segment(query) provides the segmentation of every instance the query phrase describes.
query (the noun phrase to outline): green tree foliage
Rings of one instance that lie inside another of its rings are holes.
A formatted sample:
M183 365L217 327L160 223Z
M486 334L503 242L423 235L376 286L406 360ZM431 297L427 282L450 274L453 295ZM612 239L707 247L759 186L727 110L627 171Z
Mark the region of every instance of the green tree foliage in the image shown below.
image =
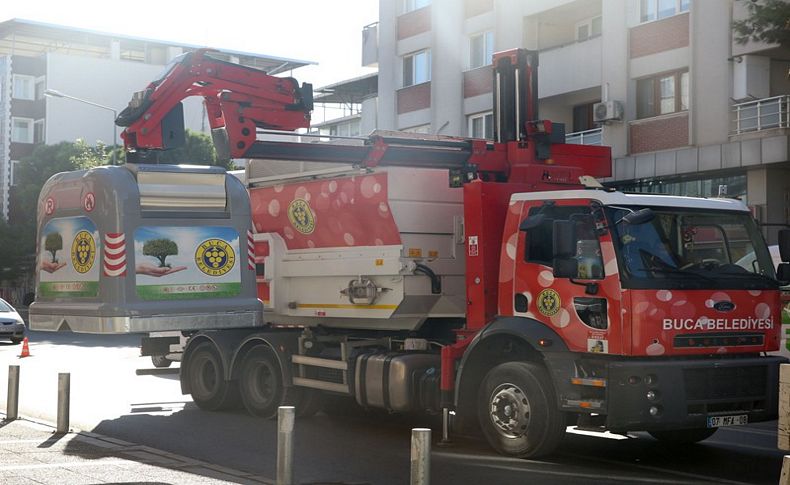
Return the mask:
M53 263L57 263L56 252L63 248L63 241L62 237L60 233L55 232L48 234L45 240L45 250L51 253Z
M750 15L745 19L732 22L736 40L740 44L744 44L750 41L763 42L790 46L790 2L786 0L750 0L743 1Z
M31 155L22 159L15 169L15 185L11 188L10 201L9 224L0 224L0 243L5 249L1 253L15 255L6 266L0 257L0 277L6 281L18 279L24 272L32 271L36 248L36 216L39 210L38 199L42 186L52 175L62 172L88 168L109 163L110 152L101 143L95 147L90 146L81 140L72 143L64 142L54 145L38 145ZM11 242L5 244L6 239Z
M209 135L187 129L185 133L185 145L175 149L162 152L158 154L159 163L167 164L219 165L227 169L233 169L232 162L218 160L212 139Z
M146 241L143 246L143 255L156 257L160 262L159 267L170 267L170 265L166 263L166 257L170 255L178 255L178 247L176 243L169 239L162 238L160 239L154 239Z

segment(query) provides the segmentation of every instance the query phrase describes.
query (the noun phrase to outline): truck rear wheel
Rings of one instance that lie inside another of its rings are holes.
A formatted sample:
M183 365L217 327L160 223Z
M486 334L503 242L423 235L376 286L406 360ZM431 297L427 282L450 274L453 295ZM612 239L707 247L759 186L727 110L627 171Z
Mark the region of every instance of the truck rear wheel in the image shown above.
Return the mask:
M168 368L173 362L163 355L151 355L151 360L154 367L159 368Z
M508 362L493 368L486 376L479 392L478 415L481 428L491 446L501 454L523 458L543 456L550 453L560 444L565 432L565 416L557 407L554 390L547 373L540 365L524 362Z
M676 445L693 444L704 440L712 436L717 430L717 428L697 428L695 429L669 430L655 431L649 431L649 434L659 441L664 443Z
M279 406L285 404L285 389L283 384L282 373L278 360L272 349L264 345L258 345L250 350L245 357L241 365L240 378L240 389L242 401L248 412L254 416L270 418L275 415Z
M217 351L211 343L205 342L200 344L191 352L187 366L187 371L191 397L198 407L207 411L216 411L235 407L238 403L238 390L234 381L225 381L222 361Z

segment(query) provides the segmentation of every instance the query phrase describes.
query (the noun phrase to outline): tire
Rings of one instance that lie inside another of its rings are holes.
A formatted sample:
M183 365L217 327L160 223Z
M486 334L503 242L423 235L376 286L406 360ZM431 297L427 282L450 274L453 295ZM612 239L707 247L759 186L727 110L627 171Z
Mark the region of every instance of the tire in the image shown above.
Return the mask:
M190 354L187 366L187 372L191 396L196 405L201 409L208 411L216 411L233 408L238 402L238 392L235 382L224 380L224 368L219 354L214 345L208 342L199 344Z
M242 402L248 413L254 416L269 418L276 416L278 406L287 404L290 399L283 384L282 372L276 355L270 347L263 345L258 345L250 350L244 358L241 364L239 387Z
M478 416L481 430L491 446L498 452L504 455L525 458L532 458L546 455L555 450L564 437L566 426L565 415L558 409L553 386L545 369L537 364L524 362L508 362L497 366L488 372L480 389L478 401Z
M23 340L22 338L11 338L10 341L12 344L16 345L20 344Z
M163 355L152 355L151 358L152 364L157 368L168 368L173 362Z
M675 445L686 445L696 443L704 440L710 437L716 432L718 428L697 428L693 429L671 430L653 431L649 431L649 434L657 440L663 443Z

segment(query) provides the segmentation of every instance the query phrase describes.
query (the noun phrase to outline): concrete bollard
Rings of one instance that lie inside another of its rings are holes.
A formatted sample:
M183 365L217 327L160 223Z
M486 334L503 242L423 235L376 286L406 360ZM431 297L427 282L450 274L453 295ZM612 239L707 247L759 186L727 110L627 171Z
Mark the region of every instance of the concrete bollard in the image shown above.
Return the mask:
M9 365L8 384L7 402L6 411L6 420L10 421L18 419L19 384L20 368L18 365Z
M276 482L277 485L293 485L293 437L295 414L295 408L292 406L279 406L278 411L277 471Z
M411 451L411 474L410 485L430 485L430 464L431 442L431 430L423 428L412 428Z
M57 420L57 426L56 433L63 434L70 432L69 431L70 399L70 373L58 373L58 397Z

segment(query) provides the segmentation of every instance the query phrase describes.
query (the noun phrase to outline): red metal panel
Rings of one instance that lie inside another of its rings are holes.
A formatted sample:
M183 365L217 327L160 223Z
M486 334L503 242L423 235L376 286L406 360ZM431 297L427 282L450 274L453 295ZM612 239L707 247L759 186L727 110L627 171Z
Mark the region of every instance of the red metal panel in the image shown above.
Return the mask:
M404 39L431 30L431 7L427 6L404 14L398 17L397 21L398 35L398 40Z
M387 176L386 172L367 175L346 177L329 180L305 181L267 187L249 189L253 221L257 233L279 233L289 249L325 248L334 247L396 245L402 242L388 203Z
M464 98L474 97L479 95L491 93L493 88L493 78L491 68L491 66L486 66L471 70L463 72L463 94Z

